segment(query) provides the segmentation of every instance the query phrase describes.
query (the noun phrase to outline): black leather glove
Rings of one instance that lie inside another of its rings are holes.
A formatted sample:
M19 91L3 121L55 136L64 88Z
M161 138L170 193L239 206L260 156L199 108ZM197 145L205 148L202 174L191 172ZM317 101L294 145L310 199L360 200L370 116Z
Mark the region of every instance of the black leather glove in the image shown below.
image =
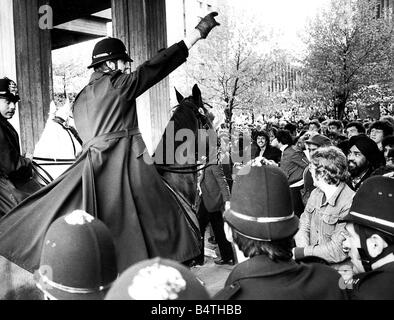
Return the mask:
M196 25L196 29L200 31L201 37L204 39L208 36L209 32L215 27L220 25L221 24L217 22L214 17L215 17L219 14L216 12L211 12L203 18L201 20L197 26Z

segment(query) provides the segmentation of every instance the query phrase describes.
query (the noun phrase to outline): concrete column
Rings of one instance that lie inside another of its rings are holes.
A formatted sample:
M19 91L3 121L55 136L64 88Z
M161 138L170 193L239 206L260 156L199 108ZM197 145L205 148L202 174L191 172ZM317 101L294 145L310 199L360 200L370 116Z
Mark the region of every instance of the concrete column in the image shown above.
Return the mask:
M114 37L122 39L125 43L134 62L134 68L152 57L161 49L167 47L166 13L165 0L112 0L112 6ZM139 121L139 125L148 149L152 153L160 140L170 118L170 109L169 80L166 78L147 92L141 97L137 101Z
M19 115L20 117L20 137L22 141L22 150L33 154L35 144L37 143L44 127L52 95L52 75L51 46L50 29L40 29L39 22L40 15L39 10L40 6L46 4L47 1L39 0L13 0L16 66L18 85L20 93L21 99Z
M7 76L17 81L21 101L19 104L19 124L16 116L11 122L20 134L22 152L33 153L34 147L37 142L44 127L45 122L49 107L50 100L52 96L51 42L50 37L50 30L41 30L39 27L39 8L41 4L45 4L45 2L40 0L2 0L0 14L0 32L1 36L0 47L0 76Z
M1 4L0 17L0 34L1 38L0 45L0 78L7 77L17 82L16 68L15 55L15 43L14 28L13 5L13 0L3 0ZM14 117L10 122L18 132L20 131L19 124L19 115L17 110Z

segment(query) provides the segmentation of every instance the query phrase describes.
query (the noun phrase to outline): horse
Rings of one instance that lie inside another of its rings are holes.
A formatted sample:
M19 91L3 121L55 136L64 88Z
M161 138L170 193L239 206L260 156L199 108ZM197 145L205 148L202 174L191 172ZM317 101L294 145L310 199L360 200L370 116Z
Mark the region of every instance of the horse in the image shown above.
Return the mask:
M185 210L189 225L196 234L201 237L197 217L200 201L200 195L198 191L198 180L204 169L213 163L217 160L217 137L216 132L213 127L209 112L206 108L202 99L200 90L196 84L192 90L192 95L186 98L176 90L178 105L173 108L173 114L160 141L153 157L155 160L155 166L169 190L173 193L178 201ZM206 163L205 158L213 160ZM184 263L187 264L192 261Z
M175 141L176 150L185 142L190 146L194 145L198 150L198 145L204 138L200 132L211 128L211 124L201 98L201 93L197 86L194 86L192 96L184 99L178 92L177 96L179 104L175 109L169 125L168 125L154 156L155 166L161 175L163 180L169 189L174 195L178 202L185 210L185 216L192 231L200 237L196 211L198 210L199 196L197 189L197 175L206 167L199 164L195 152L188 153L186 162L180 161L178 157L174 156L175 161L167 161L167 154L170 155L170 149L168 149L166 144L171 134L171 125L178 133L182 128L190 131L198 140L180 141ZM42 299L42 294L36 288L33 274L21 268L5 258L0 256L0 299ZM161 163L159 154L162 150L165 161Z
M47 120L43 131L38 142L35 146L33 157L33 169L35 177L41 184L45 186L65 172L75 161L82 150L82 142L74 126L70 103L68 99L64 105L57 107L54 102L51 102L49 116Z

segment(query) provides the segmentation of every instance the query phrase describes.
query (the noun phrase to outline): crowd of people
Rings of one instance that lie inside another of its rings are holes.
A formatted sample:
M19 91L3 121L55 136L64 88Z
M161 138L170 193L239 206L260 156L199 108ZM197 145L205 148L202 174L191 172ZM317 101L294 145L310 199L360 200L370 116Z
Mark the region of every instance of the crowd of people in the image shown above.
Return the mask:
M0 221L0 253L30 271L36 266L35 280L44 300L79 300L102 299L115 300L304 299L394 299L394 117L387 116L373 122L318 119L306 121L257 122L243 131L241 136L250 135L250 144L221 139L217 159L201 173L198 184L201 200L197 214L201 236L196 242L187 232L187 221L176 220L178 208L166 202L166 189L159 176L140 157L145 151L136 120L135 98L166 76L185 61L190 48L218 25L214 18L217 14L212 12L197 25L198 34L165 50L130 74L128 70L130 59L121 40L111 38L103 40L96 45L91 66L95 71L89 84L78 96L74 105L74 116L77 129L84 141L84 150L74 166L63 176L38 192L16 182L25 174L27 182L31 180L30 162L20 155L18 136L7 121L13 115L19 96L12 81L5 79L0 80L0 134L1 151L0 184L4 216ZM190 270L191 265L204 264L204 232L210 222L214 240L218 244L220 256L214 263L234 266L223 289L211 297L203 283ZM250 160L238 162L231 158L236 147L238 154L250 154ZM223 124L218 131L220 138L228 128Z
M256 246L266 255L270 256L269 251L265 251L268 239L272 243L270 236L253 233L251 225L245 227L249 220L259 214L271 216L269 212L269 204L277 202L276 206L280 207L279 203L287 200L291 205L294 215L299 217L296 230L287 240L292 239L293 243L289 245L294 260L301 263L317 263L326 265L340 274L342 281L353 289L347 291L344 298L374 299L379 298L394 298L394 288L387 285L380 287L381 283L394 277L392 271L394 255L392 244L394 232L394 209L393 205L394 183L394 146L393 141L394 118L387 115L376 121L349 121L314 119L308 121L300 120L296 123L282 121L275 124L268 122L258 122L249 130L243 130L243 135L250 134L252 143L244 148L245 153L249 147L252 160L245 165L278 168L286 178L289 197L284 197L287 191L283 191L275 198L275 183L270 184L264 188L267 179L262 178L257 182L253 182L260 172L250 176L249 188L244 181L242 190L234 190L231 199L231 209L225 213L225 221L233 232L240 234L248 239L257 240L264 239ZM263 271L249 274L242 273L241 282L237 273L252 266L243 263L233 271L237 276L229 276L228 285L238 279L237 289L230 290L224 296L235 298L257 299L261 298L288 299L286 293L272 293L273 288L262 280L269 288L268 293L253 289L252 282L248 283L245 279L263 277ZM386 242L378 253L370 253L366 244L375 231ZM252 258L256 264L263 254L249 253L250 248L243 250L245 244L233 239L233 244L244 253L245 257ZM238 227L227 217L237 216L239 212L241 220L244 214L245 226ZM378 269L380 273L385 269L384 276L367 280L365 273ZM271 282L289 286L289 279L284 275ZM238 172L235 177L235 183L248 179ZM268 193L270 197L259 206L258 197L266 197ZM238 196L237 192L242 194L242 206L237 206ZM283 209L282 216L291 217L290 211ZM367 236L363 236L364 228L368 230ZM352 233L352 228L355 224L357 231ZM320 299L317 291L313 297ZM356 237L358 242L349 239ZM241 171L246 167L243 163ZM286 237L285 233L279 235Z

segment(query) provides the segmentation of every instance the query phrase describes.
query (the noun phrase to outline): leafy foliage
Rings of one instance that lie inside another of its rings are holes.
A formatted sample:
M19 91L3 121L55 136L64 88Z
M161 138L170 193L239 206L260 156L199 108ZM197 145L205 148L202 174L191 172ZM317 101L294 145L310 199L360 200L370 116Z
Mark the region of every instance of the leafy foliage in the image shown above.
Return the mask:
M322 12L310 25L308 39L308 54L304 62L305 82L306 87L316 91L318 95L328 97L333 105L335 114L339 118L343 117L346 105L350 98L361 89L373 85L387 86L394 83L394 42L393 20L386 14L378 18L376 1L362 0L332 0L330 8Z
M267 35L258 25L242 19L232 19L229 14L221 14L220 27L210 34L209 41L200 42L196 49L198 52L191 55L184 69L184 74L178 76L175 82L182 82L187 84L197 82L204 93L204 98L214 109L216 114L220 113L224 117L224 109L230 109L232 114L235 110L246 111L254 110L258 106L264 105L264 96L262 87L270 67L269 55L266 49ZM182 83L178 86L182 88Z

